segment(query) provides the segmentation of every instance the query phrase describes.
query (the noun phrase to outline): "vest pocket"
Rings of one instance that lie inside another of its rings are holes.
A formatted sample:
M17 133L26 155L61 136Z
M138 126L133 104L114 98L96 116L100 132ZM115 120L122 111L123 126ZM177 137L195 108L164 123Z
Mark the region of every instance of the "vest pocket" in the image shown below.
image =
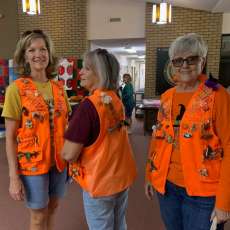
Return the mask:
M38 138L35 136L28 136L26 137L22 137L18 138L18 151L17 156L19 164L20 163L29 163L41 161L43 158L41 148L38 143Z

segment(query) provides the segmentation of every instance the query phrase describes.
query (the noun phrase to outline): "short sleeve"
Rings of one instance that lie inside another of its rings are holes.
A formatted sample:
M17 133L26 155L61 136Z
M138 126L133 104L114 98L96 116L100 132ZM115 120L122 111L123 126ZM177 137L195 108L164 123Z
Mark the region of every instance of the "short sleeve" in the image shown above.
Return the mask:
M15 119L16 120L20 120L21 118L21 113L22 109L20 95L19 96L19 91L15 83L14 82L8 86L6 91L4 104L3 109L1 116L7 118Z
M71 113L72 111L72 109L70 104L68 100L68 96L67 95L66 90L64 90L64 95L67 108L68 113Z
M99 116L96 109L93 104L89 99L85 99L74 112L74 113L71 119L67 130L65 134L65 139L66 139L73 142L78 143L84 144L84 146L88 146L94 143L96 140L99 134L100 130L100 123Z

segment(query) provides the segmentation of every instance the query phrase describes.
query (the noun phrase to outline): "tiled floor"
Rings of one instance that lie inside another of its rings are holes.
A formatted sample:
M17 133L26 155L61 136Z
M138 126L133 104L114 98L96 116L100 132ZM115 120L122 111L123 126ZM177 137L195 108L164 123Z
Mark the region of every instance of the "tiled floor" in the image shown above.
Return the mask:
M129 197L129 203L127 217L128 230L163 230L164 228L161 221L157 202L154 200L151 202L146 199L144 193L144 167L146 158L149 136L144 136L143 133L142 122L136 121L133 125L133 132L130 136L138 168L138 176L136 181L130 190ZM23 202L18 202L11 200L8 194L8 174L7 163L5 155L5 148L4 139L0 139L0 144L0 230L27 230L28 222L28 211L24 206ZM71 184L68 189L68 194L62 202L56 217L55 230L87 230L87 228L84 216L82 204L81 193L79 186L76 184ZM230 230L230 226L225 229Z
M142 230L148 229L163 230L163 229L156 201L150 202L145 198L144 191L144 168L146 157L149 136L144 136L143 133L142 122L135 122L133 126L133 132L130 138L132 143L137 164L138 164L138 176L136 182L130 190L129 197L129 205L127 215L128 230ZM23 202L12 201L8 194L8 171L5 153L5 148L4 139L0 139L0 144L0 230L27 230L28 222L28 211L24 206ZM82 205L81 192L79 186L76 184L69 185L67 196L63 200L57 214L55 228L55 230L87 230Z

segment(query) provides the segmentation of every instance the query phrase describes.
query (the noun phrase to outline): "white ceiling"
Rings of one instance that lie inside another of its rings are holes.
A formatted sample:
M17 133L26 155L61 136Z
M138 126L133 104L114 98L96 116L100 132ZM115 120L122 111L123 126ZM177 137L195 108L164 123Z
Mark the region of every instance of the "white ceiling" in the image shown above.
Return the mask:
M128 56L133 58L134 55L144 55L145 53L145 39L141 39L137 38L139 39L117 39L101 40L97 40L91 41L91 47L92 49L99 48L104 48L115 54ZM137 53L129 54L125 48L129 48L127 47L131 48L131 47L137 51L135 52Z
M91 48L104 48L109 50L109 51L119 55L126 55L131 57L134 55L132 54L128 54L124 47L128 45L135 49L138 52L135 54L141 55L145 54L145 40L143 39L124 39L120 40L120 39L115 40L111 39L109 40L96 40L92 41L91 46ZM173 6L177 6L182 7L208 11L213 12L217 12L230 13L230 0L166 0L164 1L170 2ZM164 0L133 0L136 1L160 3Z
M177 6L182 7L196 9L209 11L214 12L219 12L230 13L230 0L166 0L166 2L168 2L172 4L173 6ZM161 0L137 0L140 1L152 2L159 3L163 1Z

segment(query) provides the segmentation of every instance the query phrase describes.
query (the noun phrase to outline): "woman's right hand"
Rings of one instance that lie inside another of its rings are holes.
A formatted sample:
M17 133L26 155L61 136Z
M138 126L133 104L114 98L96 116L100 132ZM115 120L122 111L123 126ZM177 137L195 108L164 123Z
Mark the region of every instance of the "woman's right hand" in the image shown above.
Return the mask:
M10 180L9 191L10 195L12 198L13 199L17 201L21 201L24 200L24 194L25 196L24 188L23 184L20 178L18 177L14 177L16 178L11 178Z

